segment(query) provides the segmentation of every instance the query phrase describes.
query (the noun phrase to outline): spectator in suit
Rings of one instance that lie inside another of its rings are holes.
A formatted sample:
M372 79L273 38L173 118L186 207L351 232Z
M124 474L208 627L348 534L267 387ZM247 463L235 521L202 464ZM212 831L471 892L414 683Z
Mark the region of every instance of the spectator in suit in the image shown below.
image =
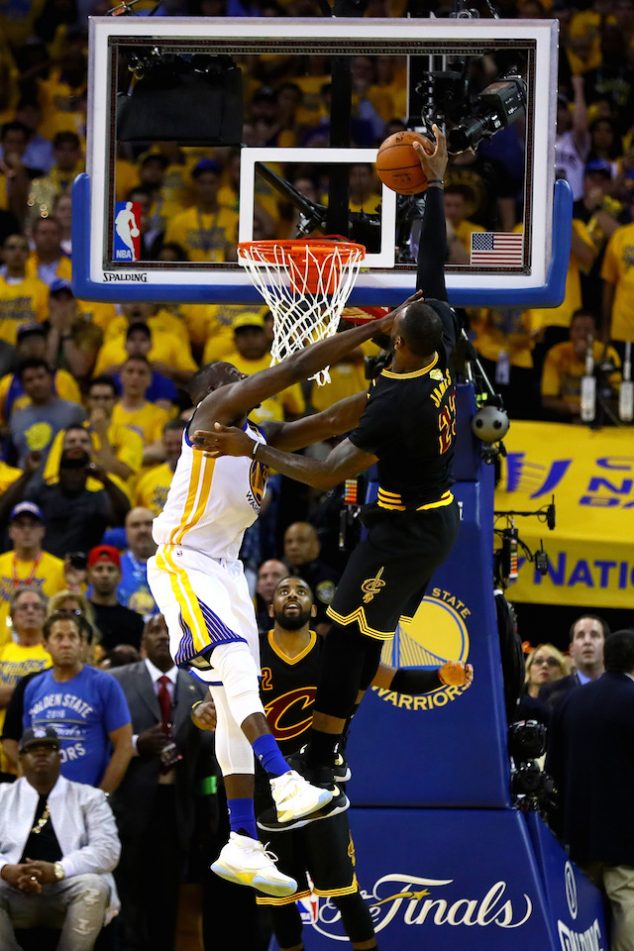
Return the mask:
M284 534L284 560L289 567L292 576L305 578L314 593L317 612L315 627L318 634L325 634L329 631L331 624L326 612L333 598L340 573L320 559L321 546L315 526L307 522L296 522L288 526Z
M20 761L23 775L14 784L0 784L0 947L5 951L21 951L13 928L27 929L42 926L62 928L58 947L67 951L91 951L103 926L118 910L119 902L111 873L119 860L120 844L113 815L104 793L87 785L69 781L60 775L61 758L59 737L51 726L26 731L20 740Z
M541 687L538 697L551 712L570 691L600 677L604 672L603 649L605 640L609 633L609 627L601 617L594 615L582 615L572 624L569 634L569 654L574 668L571 674Z
M131 712L135 753L122 784L111 799L119 826L123 849L117 879L123 900L123 951L173 951L180 885L185 879L186 864L192 845L197 813L215 804L215 797L201 800L201 782L207 778L210 789L215 787L215 761L212 738L197 731L190 718L191 706L206 696L206 686L174 665L169 649L169 636L163 615L154 615L145 624L142 643L143 660L114 669L111 673L123 690ZM211 816L209 812L206 831L210 832Z
M605 642L605 673L579 690L571 691L553 714L545 769L553 778L559 793L558 807L551 818L553 825L570 849L570 855L602 890L608 901L611 915L611 950L616 951L631 951L634 946L634 825L632 821L632 802L634 793L634 630L623 630L610 635Z
M255 599L256 619L259 633L266 632L270 627L270 615L269 610L277 585L283 578L288 576L288 569L284 562L277 559L268 559L261 564L258 570L256 584Z

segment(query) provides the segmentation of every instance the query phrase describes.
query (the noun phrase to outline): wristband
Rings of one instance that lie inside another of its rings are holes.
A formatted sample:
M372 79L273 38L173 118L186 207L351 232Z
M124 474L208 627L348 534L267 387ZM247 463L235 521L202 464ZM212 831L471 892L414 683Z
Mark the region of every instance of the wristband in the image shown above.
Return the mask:
M252 451L252 458L255 458L258 449L260 444L258 441L254 441L254 443Z
M438 184L442 185L444 184L443 179L437 178L433 179L428 180L427 184L428 186Z

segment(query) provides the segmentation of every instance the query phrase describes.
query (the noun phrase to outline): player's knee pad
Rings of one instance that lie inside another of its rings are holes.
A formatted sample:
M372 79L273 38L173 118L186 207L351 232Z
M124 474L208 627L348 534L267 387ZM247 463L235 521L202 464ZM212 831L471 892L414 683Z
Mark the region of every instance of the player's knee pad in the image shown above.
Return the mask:
M216 709L217 722L215 734L215 753L217 761L223 776L235 774L244 774L249 775L254 773L254 762L253 751L251 746L239 725L235 720L227 702L225 689L219 686L209 687Z
M212 656L212 664L223 684L227 703L236 722L241 725L246 718L255 713L264 713L259 694L259 670L248 646L245 642L237 642L215 647Z
M360 893L355 893L343 896L338 896L331 899L340 912L345 931L351 942L366 942L373 938L375 934L369 910Z

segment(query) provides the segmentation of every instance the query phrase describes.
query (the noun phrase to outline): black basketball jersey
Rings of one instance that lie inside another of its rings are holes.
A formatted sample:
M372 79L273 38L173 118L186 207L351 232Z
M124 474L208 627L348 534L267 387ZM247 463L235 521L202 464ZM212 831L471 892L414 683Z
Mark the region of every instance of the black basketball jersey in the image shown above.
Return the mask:
M450 364L450 358L456 343L457 323L454 312L444 301L425 301L440 315L443 325L442 345L430 365L409 373L395 373L386 368L373 383L368 394L368 403L356 429L348 436L355 447L378 456L379 491L378 506L388 510L403 511L451 498L448 491L453 481L451 471L456 431L456 391Z
M296 751L307 742L308 731L311 725L313 708L321 671L323 640L312 630L309 644L298 657L290 658L281 652L270 631L260 637L260 656L262 676L260 686L260 694L270 728L285 756Z

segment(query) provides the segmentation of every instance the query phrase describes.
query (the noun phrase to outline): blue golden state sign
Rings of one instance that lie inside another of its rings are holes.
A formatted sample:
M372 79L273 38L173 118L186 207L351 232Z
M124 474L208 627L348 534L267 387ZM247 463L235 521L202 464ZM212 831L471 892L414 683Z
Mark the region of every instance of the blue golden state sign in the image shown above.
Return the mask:
M556 529L552 532L534 519L519 519L521 537L533 551L543 538L550 562L548 574L542 578L527 561L522 564L517 582L508 589L508 598L516 601L618 608L634 608L634 550L632 526L634 522L634 436L629 428L592 430L578 426L520 421L513 423L505 440L508 455L504 461L502 476L495 495L495 510L533 510L548 503L554 494L556 505Z

